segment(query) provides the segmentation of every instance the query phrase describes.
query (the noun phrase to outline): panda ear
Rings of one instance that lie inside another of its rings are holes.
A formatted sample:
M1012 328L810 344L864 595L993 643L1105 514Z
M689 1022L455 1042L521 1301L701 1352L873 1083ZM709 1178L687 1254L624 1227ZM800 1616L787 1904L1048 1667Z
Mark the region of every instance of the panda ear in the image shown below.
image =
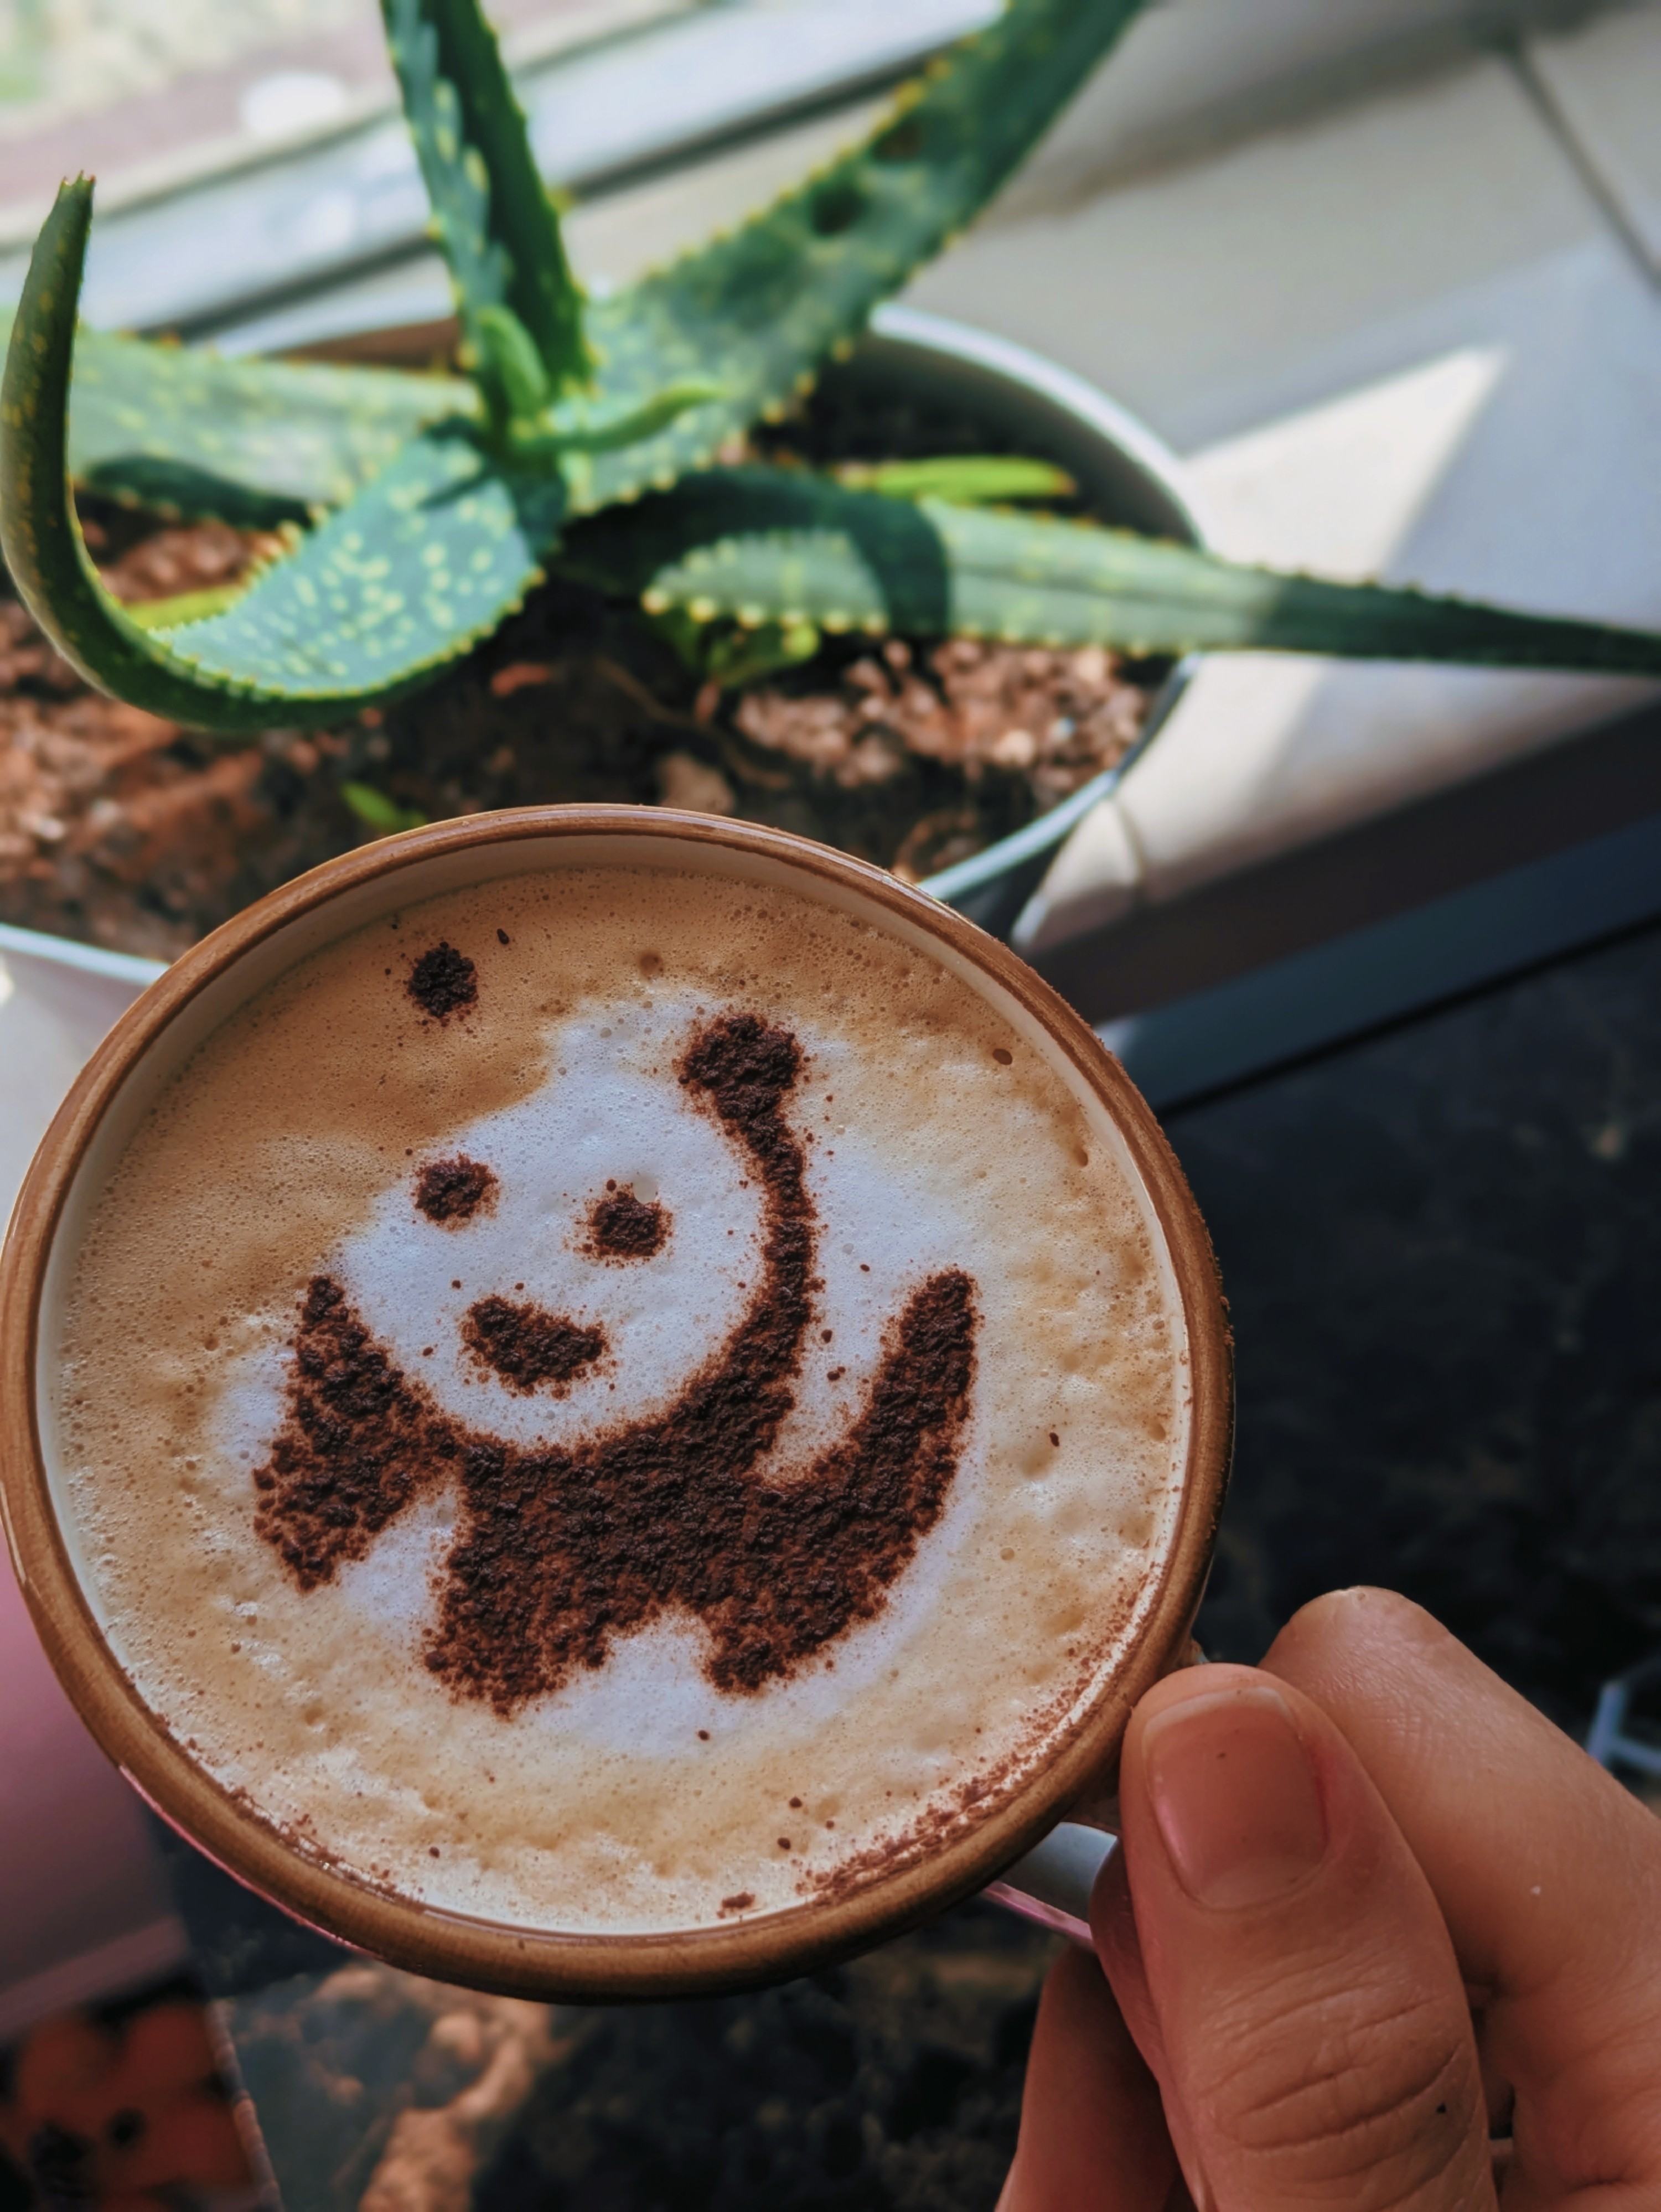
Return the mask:
M486 1164L461 1155L425 1163L417 1172L414 1195L416 1207L431 1221L449 1230L459 1227L482 1212L494 1212L499 1185L495 1171Z

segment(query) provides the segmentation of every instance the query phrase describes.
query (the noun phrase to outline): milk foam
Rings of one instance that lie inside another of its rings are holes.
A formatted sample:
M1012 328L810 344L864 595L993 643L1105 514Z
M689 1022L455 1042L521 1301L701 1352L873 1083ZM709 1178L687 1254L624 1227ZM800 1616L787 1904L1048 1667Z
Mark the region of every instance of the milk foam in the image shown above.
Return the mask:
M695 1927L794 1905L940 1822L998 1802L1123 1657L1173 1522L1190 1418L1181 1314L1153 1212L1111 1131L965 982L854 920L790 894L697 877L599 869L502 881L410 908L313 956L216 1032L138 1131L91 1220L67 1304L57 1412L69 1482L106 1634L146 1700L205 1767L313 1850L409 1896L512 1924L612 1933ZM715 1686L702 1623L673 1610L613 1643L605 1662L507 1714L453 1692L423 1659L461 1506L455 1486L430 1487L329 1581L303 1592L254 1527L255 1479L285 1418L299 1305L313 1275L330 1274L399 1368L468 1429L523 1446L572 1447L666 1408L742 1320L763 1265L764 1194L743 1151L678 1081L679 1060L701 1023L750 1012L794 1035L804 1061L787 1107L818 1214L816 1304L794 1407L755 1479L786 1484L849 1431L905 1299L944 1268L971 1277L978 1319L970 1412L945 1505L879 1607L800 1668L745 1694ZM462 1322L477 1299L517 1297L604 1333L604 1354L554 1393L516 1391L466 1351ZM596 1257L584 1224L609 1183L664 1206L669 1232L648 1260ZM424 1018L404 987L414 957L444 938L478 963L478 1006L441 1024ZM423 1164L460 1153L492 1169L495 1206L450 1224L428 1220L413 1200Z

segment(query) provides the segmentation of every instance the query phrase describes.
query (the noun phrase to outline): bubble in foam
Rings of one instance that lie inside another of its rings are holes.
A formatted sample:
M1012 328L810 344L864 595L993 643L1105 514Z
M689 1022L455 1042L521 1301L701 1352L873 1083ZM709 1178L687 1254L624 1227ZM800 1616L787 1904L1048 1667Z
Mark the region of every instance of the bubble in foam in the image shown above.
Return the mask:
M747 892L739 913L717 884L617 872L497 884L428 903L318 956L228 1027L141 1132L91 1226L62 1346L78 1403L59 1408L103 1611L133 1676L156 1710L184 1712L210 1769L331 1852L448 1908L529 1924L616 1929L712 1924L736 1896L775 1911L916 1822L944 1819L978 1775L993 1802L1131 1633L1186 1449L1186 1410L1154 1330L1182 1331L1157 1234L1116 1140L964 985L862 926L778 891ZM335 1575L303 1591L257 1530L255 1480L290 1409L297 1315L313 1277L331 1273L391 1366L460 1429L522 1455L579 1454L602 1431L660 1419L742 1327L764 1272L768 1193L718 1120L688 1098L676 1073L692 1028L738 1010L787 1030L802 1052L803 1085L787 1107L817 1225L811 1322L784 1413L747 1479L779 1488L832 1453L880 1375L886 1333L919 1285L953 1269L974 1281L979 1323L973 1389L940 1509L875 1610L833 1636L815 1663L739 1693L711 1680L709 1623L671 1604L545 1692L496 1711L425 1665L467 1494L442 1468ZM560 1385L520 1390L466 1353L465 1315L493 1296L601 1333L605 1351ZM592 1211L610 1184L667 1217L668 1233L624 1265L597 1255ZM435 1019L403 988L414 956L442 942L472 963L476 991L459 1018ZM494 1177L492 1205L436 1222L417 1202L421 1167L471 1160ZM161 1550L151 1533L181 1451L198 1461L204 1509ZM781 1784L809 1776L825 1825L776 1863ZM253 1607L232 1642L221 1607ZM1050 1443L1065 1377L1065 1449Z

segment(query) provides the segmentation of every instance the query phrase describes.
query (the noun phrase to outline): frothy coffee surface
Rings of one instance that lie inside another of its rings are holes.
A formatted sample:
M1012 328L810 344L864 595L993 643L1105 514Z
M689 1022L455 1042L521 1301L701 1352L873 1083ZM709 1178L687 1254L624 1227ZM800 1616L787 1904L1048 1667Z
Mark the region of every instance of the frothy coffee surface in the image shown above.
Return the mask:
M795 893L696 875L598 867L513 878L409 907L300 963L215 1032L141 1125L90 1218L64 1307L55 1410L64 1484L106 1634L149 1704L201 1765L307 1850L368 1881L449 1910L520 1926L611 1934L718 1925L858 1885L1001 1802L1123 1660L1171 1533L1190 1419L1183 1320L1158 1224L1115 1134L981 995L919 951Z

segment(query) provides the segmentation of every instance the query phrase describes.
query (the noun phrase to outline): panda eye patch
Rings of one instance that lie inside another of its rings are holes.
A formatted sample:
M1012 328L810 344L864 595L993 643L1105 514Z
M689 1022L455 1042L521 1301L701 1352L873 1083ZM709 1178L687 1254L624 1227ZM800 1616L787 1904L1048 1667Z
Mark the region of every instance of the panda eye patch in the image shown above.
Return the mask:
M418 1172L414 1203L428 1220L452 1229L472 1218L478 1212L493 1211L499 1182L491 1168L462 1155L427 1163Z

